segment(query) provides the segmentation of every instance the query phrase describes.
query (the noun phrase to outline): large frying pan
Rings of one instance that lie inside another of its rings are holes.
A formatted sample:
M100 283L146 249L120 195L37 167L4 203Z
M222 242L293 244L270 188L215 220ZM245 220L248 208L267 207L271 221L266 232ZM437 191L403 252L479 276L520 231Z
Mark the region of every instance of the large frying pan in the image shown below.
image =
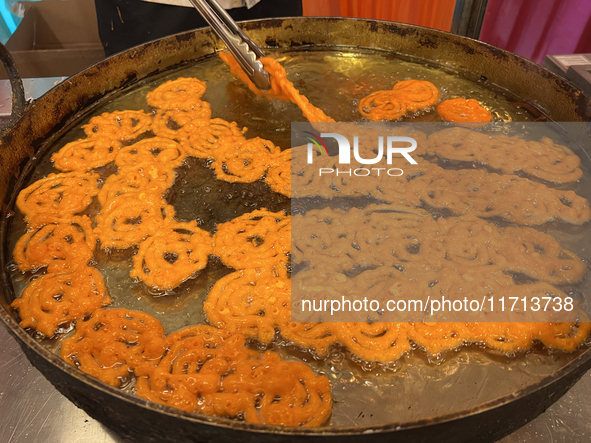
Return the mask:
M471 410L440 416L434 419L402 423L379 426L342 428L304 429L272 427L199 416L148 402L106 385L66 364L38 343L18 325L9 307L14 296L6 271L10 253L7 249L6 223L2 223L0 234L2 242L0 316L12 335L17 339L28 358L67 398L120 434L144 442L168 440L178 442L198 441L289 442L298 440L353 442L364 440L374 442L476 442L493 441L509 433L541 413L572 386L591 366L591 348L580 352L550 376L524 389ZM506 89L558 121L591 121L591 101L569 84L540 66L507 52L473 40L438 31L413 26L367 20L323 18L295 18L246 22L243 27L253 39L264 47L289 47L310 46L375 48L425 59L457 70L467 77L484 81ZM182 64L196 61L224 48L221 42L207 29L169 37L137 47L92 66L59 85L25 109L11 127L3 132L0 142L0 197L3 201L2 221L9 216L15 185L29 159L80 113L105 96L131 83Z

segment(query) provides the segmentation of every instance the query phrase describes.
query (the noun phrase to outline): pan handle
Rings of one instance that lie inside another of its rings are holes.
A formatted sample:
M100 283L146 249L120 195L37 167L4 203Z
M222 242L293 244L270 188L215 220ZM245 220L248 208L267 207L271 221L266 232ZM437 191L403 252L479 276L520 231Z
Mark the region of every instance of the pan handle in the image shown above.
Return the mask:
M3 128L1 132L4 136L4 132L11 129L24 112L26 107L26 99L22 79L16 67L13 57L3 44L0 41L0 57L5 68L10 81L12 92L12 105L11 116L7 128Z

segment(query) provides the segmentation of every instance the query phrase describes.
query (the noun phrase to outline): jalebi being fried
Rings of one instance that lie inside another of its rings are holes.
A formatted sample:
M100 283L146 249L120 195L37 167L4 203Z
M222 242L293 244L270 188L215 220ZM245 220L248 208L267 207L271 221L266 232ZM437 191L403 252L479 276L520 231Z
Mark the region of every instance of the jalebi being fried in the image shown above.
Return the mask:
M457 99L446 100L442 101L437 107L437 113L446 121L452 122L467 123L472 127L479 126L478 123L489 123L492 119L492 114L475 99L471 99L455 98Z
M556 144L546 136L539 141L529 141L500 134L490 135L462 128L451 128L433 133L429 137L428 154L445 159L473 162L489 166L508 174L512 174L522 171L531 176L555 183L563 183L572 182L580 179L583 173L580 167L580 158L565 146Z
M83 128L88 138L69 143L51 157L60 174L50 174L21 191L16 202L28 226L16 245L13 258L22 273L47 268L45 275L35 278L11 306L18 311L22 325L48 337L76 329L61 345L61 357L68 363L114 387L130 386L139 397L186 411L271 425L320 427L330 418L332 403L329 380L299 362L281 360L279 354L254 350L274 346L296 347L321 359L343 352L357 363L390 365L417 348L432 358L471 344L501 353L525 352L537 345L569 352L578 348L591 333L591 323L568 286L584 279L587 264L545 232L506 223L537 226L553 220L579 225L591 220L590 204L572 190L558 189L524 178L472 169L443 168L427 159L467 161L509 174L522 173L553 183L573 182L581 178L580 159L567 148L546 139L535 142L453 128L427 135L416 131L394 130L391 134L411 137L418 142L412 158L424 158L414 165L399 155L371 166L384 172L357 179L352 172L337 174L339 157L316 155L313 169L291 149L307 152L303 146L282 151L270 141L258 137L247 139L237 123L211 117L211 107L203 98L207 84L192 77L168 81L146 95L151 111L116 111L93 117ZM174 209L167 201L176 173L188 155L208 160L199 162L215 171L216 179L236 183L263 181L274 191L289 197L293 197L363 198L360 210L311 209L293 218L300 226L292 236L292 217L284 211L257 210L217 224L213 235L199 228L198 221L176 221ZM205 269L212 254L234 271L212 284L202 308L209 325L193 325L168 335L159 320L145 313L123 309L104 309L111 301L101 274L92 267L97 238L103 250L135 248L130 276L167 295ZM498 298L570 300L574 311L566 323L558 312L548 312L548 323L533 322L532 312L517 312L518 321L497 320L492 310L477 313L484 322L425 322L448 318L419 308L416 321L385 322L377 309L353 315L353 321L330 322L329 310L309 312L292 322L292 311L303 310L304 302L340 299L402 300L410 294L416 303L443 297L449 301ZM359 112L370 120L385 121L437 105L440 90L428 81L410 80L397 82L391 90L375 92L360 101ZM264 56L261 60L270 77L271 91L259 92L229 53L219 55L255 94L296 104L318 132L333 120L298 92L278 61ZM491 114L473 100L442 101L437 110L444 120L488 122ZM374 142L382 133L350 124L338 133L360 140L350 171L358 171L376 156ZM307 294L308 299L291 300L292 287ZM333 173L316 174L319 167Z
M294 231L292 243L297 253L293 258L296 263L305 262L314 267L330 263L333 269L348 270L358 266L371 266L396 265L401 262L424 262L436 269L453 262L471 266L494 265L506 272L520 273L553 284L575 283L585 275L587 265L573 253L561 247L552 236L530 228L507 227L502 228L471 215L457 217L433 219L427 211L419 209L392 207L390 212L379 208L383 205L375 205L362 210L353 208L347 212L329 209L309 211L305 216L295 215L295 223L306 228Z
M533 324L535 334L535 338L542 342L547 348L562 350L568 352L572 352L582 345L589 336L591 332L591 322L588 318L584 318L578 323L557 322Z
M129 275L133 278L138 278L151 287L161 290L167 290L175 288L199 271L205 268L212 250L212 240L210 234L197 226L197 221L191 222L172 222L150 234L153 234L139 244L139 251L134 257L134 266Z
M409 341L417 344L425 350L430 356L436 356L443 351L457 349L462 346L470 335L466 323L456 322L412 322L405 326Z
M153 362L157 364L165 353L166 347L164 329L158 320L150 315L141 312L124 309L98 309L93 312L92 316L76 323L76 331L74 335L62 341L60 355L63 360L96 378L104 382L116 387L129 382L134 369L140 365Z
M290 197L291 195L291 149L286 149L272 159L270 163L269 169L265 178L265 181L273 191L284 195Z
M439 90L432 82L413 79L409 80L401 81L395 84L392 90L397 94L399 99L405 104L407 111L413 112L422 109L431 107L435 105L439 98Z
M356 356L366 361L392 362L398 360L401 356L410 351L411 347L407 335L408 323L389 323L377 322L371 323L355 322L353 323L336 323L334 327L338 338L338 342L347 347L348 350Z
M192 326L170 334L166 338L167 352L161 360L152 365L143 365L137 369L136 394L152 401L188 411L214 414L236 416L241 410L229 414L224 411L204 410L204 397L220 392L222 376L229 373L238 360L243 360L256 355L256 352L244 347L244 338L238 335L232 337L229 332L206 326Z
M276 156L280 154L280 149L271 142L257 137L253 139L247 140L238 145L234 144L227 146L219 146L215 153L215 159L212 165L218 179L230 182L251 183L263 177Z
M168 109L158 111L154 117L152 128L153 132L158 136L173 139L179 141L196 131L210 124L211 110L208 104L204 101L204 106L189 111Z
M449 210L457 215L471 213L484 218L500 217L508 221L523 225L536 226L554 220L559 220L571 224L580 225L591 219L591 210L587 200L577 195L574 191L554 189L521 177L493 174L477 170L447 170L437 167L430 167L423 176L412 181L411 187L424 203L433 208Z
M215 326L234 333L238 332L249 338L253 338L268 345L275 337L275 327L290 322L291 283L289 278L277 276L270 272L251 270L233 272L219 280L210 291L203 308L211 325Z
M148 163L156 161L162 163L170 168L175 168L180 166L186 158L186 153L178 143L172 140L161 137L153 137L155 138L145 139L136 143L121 149L115 158L115 162L120 169L124 170L144 163Z
M256 422L286 426L320 426L327 420L331 413L332 407L332 399L329 380L323 376L317 376L305 363L281 361L279 354L268 351L260 359L240 361L233 373L222 379L222 389L229 393L249 392L254 397L260 417Z
M205 326L194 326L172 333L167 337L168 351L157 365L144 365L136 370L138 377L136 389L138 395L156 402L192 412L201 412L209 415L231 417L241 416L248 422L290 426L318 426L325 422L331 413L332 401L328 379L315 375L305 364L281 361L280 357L271 351L263 354L244 348L244 336Z
M171 80L166 82L147 94L147 101L150 106L161 109L179 110L188 111L196 109L201 109L205 104L209 108L209 104L201 100L202 95L206 92L206 83L195 78L179 78L175 80Z
M100 214L96 216L97 225L94 231L100 241L100 246L103 250L107 248L124 249L137 245L165 225L171 222L174 216L174 208L166 203L158 194L139 192L129 192L110 201L109 205L102 209Z
M247 141L243 134L247 128L240 129L235 122L228 122L220 118L216 118L206 121L200 121L200 126L192 125L192 131L179 140L188 155L200 158L216 158L218 148L223 148L233 146L237 146Z
M292 102L298 106L306 119L311 122L334 122L334 120L328 116L320 109L312 105L306 97L301 94L287 78L286 72L282 65L271 57L261 57L260 60L268 73L271 85L270 91L260 91L248 77L233 56L229 53L220 52L219 56L230 68L233 74L239 77L248 87L253 92L258 95L263 95L269 99L274 98L288 102Z
M338 323L322 322L291 322L284 324L278 324L278 328L282 337L283 337L291 343L301 348L312 352L316 355L322 357L326 356L329 350L338 340L338 335L336 334L335 327L338 327Z
M361 114L373 121L391 121L396 120L406 114L407 110L405 102L401 100L396 92L391 90L384 91L377 91L360 100L358 108Z
M295 197L319 196L324 198L343 197L370 197L398 205L419 206L421 201L430 208L448 211L455 215L473 214L483 218L499 217L511 222L528 226L537 226L553 220L559 220L570 224L581 225L591 219L591 211L588 201L571 190L555 189L522 177L492 173L471 169L449 170L428 162L423 162L419 165L393 162L392 167L404 168L404 175L397 176L377 175L365 177L361 180L346 175L337 177L332 174L298 176L298 170L292 172L292 178L299 180ZM315 166L333 169L338 157L320 156L316 159ZM361 164L352 162L351 169L362 168Z
M97 197L102 207L106 207L115 198L130 192L135 193L140 192L157 195L163 195L173 184L175 177L174 169L163 163L155 161L151 162L147 162L126 168L118 174L114 174L108 177L99 192Z
M227 223L219 224L213 239L214 245L213 255L219 256L223 263L235 269L265 268L270 269L277 267L279 268L287 264L290 249L291 223L291 218L282 211L275 213L262 209L240 216Z
M124 141L132 140L151 130L152 122L152 116L142 111L126 110L122 111L106 112L98 116L92 117L87 125L83 126L84 131L88 137L100 136L115 140Z
M67 144L51 157L56 169L64 172L77 171L85 172L106 165L114 160L121 146L120 140L98 135L93 137L85 139L81 139Z
M86 216L75 216L64 219L49 215L38 215L32 217L29 221L28 231L18 240L13 255L20 271L35 271L46 266L49 273L70 270L82 266L86 266L93 257L96 246L96 237L93 232L90 218Z
M39 214L67 217L84 211L91 203L93 198L98 192L97 186L98 174L71 172L69 173L49 174L48 176L37 181L21 191L17 197L16 204L20 211L27 217Z
M20 326L24 328L32 328L48 337L53 336L61 326L67 328L72 323L90 314L97 309L110 303L111 299L107 293L103 278L97 270L90 267L82 266L69 272L53 273L46 274L32 281L30 285L25 289L21 297L13 301L11 306L19 310Z

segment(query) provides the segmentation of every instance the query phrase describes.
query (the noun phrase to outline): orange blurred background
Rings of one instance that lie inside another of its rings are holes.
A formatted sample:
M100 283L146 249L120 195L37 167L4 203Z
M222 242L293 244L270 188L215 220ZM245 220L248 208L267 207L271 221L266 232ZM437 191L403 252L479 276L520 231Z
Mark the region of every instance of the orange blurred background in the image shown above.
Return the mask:
M319 16L352 17L374 19L393 21L428 27L445 31L450 31L456 0L326 0L303 0L303 10L304 16Z

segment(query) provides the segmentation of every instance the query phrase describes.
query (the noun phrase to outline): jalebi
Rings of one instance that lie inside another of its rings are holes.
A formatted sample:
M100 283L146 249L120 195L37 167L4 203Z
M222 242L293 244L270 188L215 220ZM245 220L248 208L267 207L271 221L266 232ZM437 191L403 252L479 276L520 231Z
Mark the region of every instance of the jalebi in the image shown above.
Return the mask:
M437 107L437 113L446 121L452 122L469 123L471 127L477 126L474 124L483 123L489 123L492 119L492 114L475 99L469 99L458 98L454 99L442 101Z
M140 279L150 286L160 290L169 290L178 286L197 272L205 268L212 249L212 242L210 234L197 226L197 221L191 222L173 222L154 232L139 244L139 251L134 257L134 264L133 269L130 273L131 277Z
M24 328L31 327L48 337L53 336L62 325L67 328L69 324L90 314L97 309L110 303L110 298L107 293L104 281L99 272L94 268L82 266L69 272L59 273L50 273L34 280L24 291L22 297L13 301L11 306L19 310L20 326Z
M76 334L62 341L60 355L63 360L98 379L115 387L128 383L134 369L139 365L152 362L158 363L165 352L166 346L163 328L159 321L150 315L141 312L124 309L98 309L90 317L76 324Z
M84 211L91 203L93 198L98 192L97 186L98 174L72 172L68 173L50 174L46 177L35 182L20 192L15 203L20 211L27 217L39 214L52 215L60 217L67 217Z
M92 117L87 125L82 126L88 137L103 136L112 139L123 141L132 140L147 132L151 129L152 121L152 116L142 111L127 110L123 111L106 112L98 116Z
M86 266L93 257L96 246L96 237L93 232L90 218L86 216L75 216L64 219L48 215L38 215L30 218L28 231L18 240L14 252L14 258L20 271L35 271L47 265L49 273L70 270L82 266Z
M280 267L287 264L290 247L291 223L291 218L282 211L275 213L262 209L260 209L236 218L229 222L218 225L216 233L213 238L214 246L213 254L220 257L223 263L236 269L263 268L271 269L275 267Z
M580 167L580 158L565 146L556 144L551 140L545 137L539 141L529 141L500 134L490 135L462 128L451 128L433 133L429 137L429 145L427 153L444 159L466 161L482 164L509 174L513 174L520 171L524 172L531 176L555 183L566 183L578 180L584 175Z
M149 105L156 108L187 111L202 108L205 104L209 108L209 104L201 100L201 96L205 93L206 87L206 83L195 78L179 78L177 79L168 81L147 94L147 100Z
M56 169L64 172L75 171L88 171L106 165L114 160L122 144L118 140L103 136L95 136L90 138L78 140L67 144L51 157Z

